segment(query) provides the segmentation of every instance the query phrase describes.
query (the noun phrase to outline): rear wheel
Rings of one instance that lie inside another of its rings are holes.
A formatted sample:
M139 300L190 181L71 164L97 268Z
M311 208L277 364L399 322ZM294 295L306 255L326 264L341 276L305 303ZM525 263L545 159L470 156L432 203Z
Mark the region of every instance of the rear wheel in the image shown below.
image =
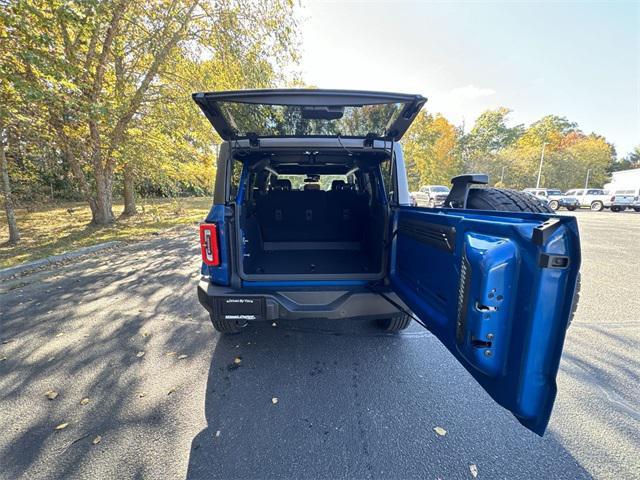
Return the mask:
M570 211L574 211L578 208L575 206L571 206L566 208Z
M210 314L210 318L215 330L221 333L228 334L232 334L239 333L244 325L239 325L236 321L217 318L212 314Z
M640 207L634 207L634 209L636 212L640 212Z
M612 212L620 212L621 210L621 208L616 206L612 206L611 209Z
M412 318L408 315L403 313L390 318L384 319L378 321L378 325L384 330L388 332L397 332L405 329L411 324Z
M598 201L595 201L591 203L590 207L591 211L596 211L598 212L603 210L604 206L602 202Z
M555 211L559 209L559 202L555 200L553 200L549 202L549 207L553 210Z

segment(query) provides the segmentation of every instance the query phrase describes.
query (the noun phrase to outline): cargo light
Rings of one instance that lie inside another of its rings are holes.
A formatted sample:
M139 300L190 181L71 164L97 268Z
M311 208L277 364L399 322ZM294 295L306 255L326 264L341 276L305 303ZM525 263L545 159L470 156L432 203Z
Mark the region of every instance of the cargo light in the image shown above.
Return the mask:
M219 266L220 264L217 228L215 224L200 224L200 240L202 259L205 264L209 266Z

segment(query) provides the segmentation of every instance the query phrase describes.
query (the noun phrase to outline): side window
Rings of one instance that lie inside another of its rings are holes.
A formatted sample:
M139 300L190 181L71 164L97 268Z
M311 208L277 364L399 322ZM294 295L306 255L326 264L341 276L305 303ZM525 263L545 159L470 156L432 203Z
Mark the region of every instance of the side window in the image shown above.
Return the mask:
M590 195L597 195L601 194L601 191L599 190L588 190L587 194Z
M235 159L231 161L231 167L229 175L229 202L235 202L236 198L238 192L243 163Z
M394 161L388 160L383 162L380 164L384 187L389 203L395 203L395 196L396 194L394 185L395 181L395 176L393 170Z

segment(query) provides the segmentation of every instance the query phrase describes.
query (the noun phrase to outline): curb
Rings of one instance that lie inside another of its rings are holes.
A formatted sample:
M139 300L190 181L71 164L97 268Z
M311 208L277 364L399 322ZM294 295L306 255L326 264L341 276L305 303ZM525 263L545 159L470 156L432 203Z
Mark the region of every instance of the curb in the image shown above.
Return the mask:
M63 261L76 258L102 250L114 247L125 243L121 241L112 241L81 248L73 251L64 253L25 263L12 267L5 268L0 270L0 280L4 280L10 277L30 271L34 270Z

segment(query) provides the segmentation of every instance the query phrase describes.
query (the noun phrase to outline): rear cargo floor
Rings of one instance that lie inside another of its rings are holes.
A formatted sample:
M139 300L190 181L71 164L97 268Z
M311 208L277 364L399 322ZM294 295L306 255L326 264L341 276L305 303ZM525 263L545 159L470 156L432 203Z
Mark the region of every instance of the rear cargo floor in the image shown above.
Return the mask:
M264 251L252 253L250 258L245 260L245 274L337 274L352 273L356 274L369 273L375 273L379 268L365 251L352 249L344 250L333 249L329 250L286 250Z

